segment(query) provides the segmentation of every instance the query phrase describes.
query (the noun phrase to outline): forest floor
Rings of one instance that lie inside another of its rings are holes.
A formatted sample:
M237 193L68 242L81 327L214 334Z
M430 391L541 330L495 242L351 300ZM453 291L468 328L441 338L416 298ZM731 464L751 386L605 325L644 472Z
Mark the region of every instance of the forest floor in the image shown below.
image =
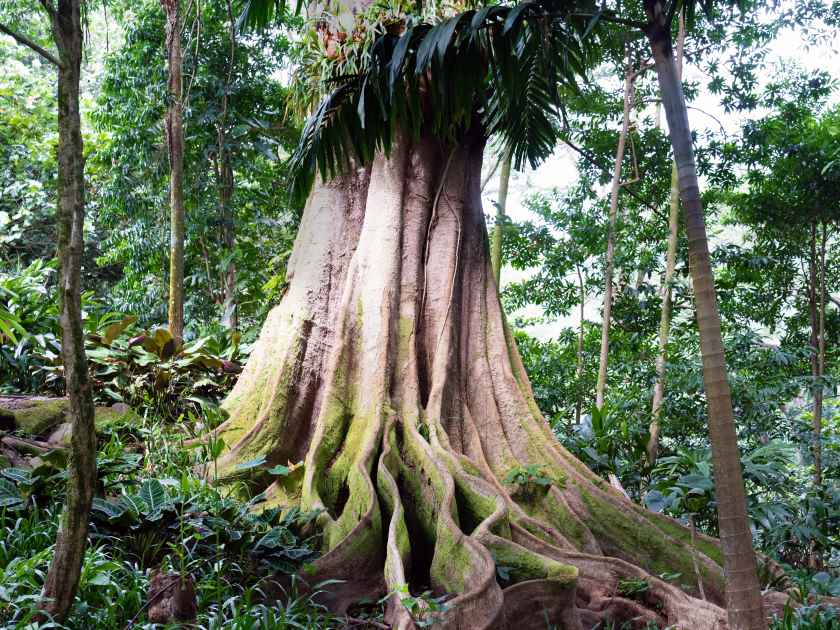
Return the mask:
M352 612L352 617L334 617L317 603L318 584L305 586L307 563L317 557L318 541L311 524L314 515L292 510L258 510L261 496L251 496L243 485L215 487L204 482L200 473L212 464L207 449L185 447L183 427L118 409L101 408L98 417L98 489L91 517L89 543L76 602L64 625L45 624L40 627L110 629L163 627L154 587L161 576L176 575L190 581L195 594L194 619L189 627L214 629L357 628L382 628L383 606L375 601ZM54 544L63 494L67 454L62 399L0 397L0 629L32 628L40 593Z

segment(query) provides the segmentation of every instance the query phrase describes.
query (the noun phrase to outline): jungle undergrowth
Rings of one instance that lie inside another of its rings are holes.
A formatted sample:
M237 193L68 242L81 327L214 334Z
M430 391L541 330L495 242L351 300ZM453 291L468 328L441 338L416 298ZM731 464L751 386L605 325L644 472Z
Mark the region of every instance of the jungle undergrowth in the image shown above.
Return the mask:
M146 616L148 584L153 570L191 575L195 582L198 612L193 628L226 629L347 628L348 619L333 616L315 601L319 585L305 584L309 562L317 556L319 541L312 524L315 514L292 509L255 510L262 497L251 496L245 485L213 487L202 480L199 473L211 464L208 449L182 447L183 431L148 417L108 429L100 438L98 459L100 475L79 591L70 615L63 625L49 622L34 625L43 581L51 556L61 510L62 475L53 471L0 469L0 605L0 629L45 628L95 628L99 630L164 627L149 623ZM353 625L364 629L366 618L374 623L383 616L382 606L373 602L356 610Z

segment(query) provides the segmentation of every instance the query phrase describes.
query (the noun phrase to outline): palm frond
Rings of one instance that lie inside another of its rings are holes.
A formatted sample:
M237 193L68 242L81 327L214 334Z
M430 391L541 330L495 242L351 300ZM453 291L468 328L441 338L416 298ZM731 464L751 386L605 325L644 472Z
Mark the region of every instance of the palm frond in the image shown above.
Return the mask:
M437 24L421 23L409 24L401 36L385 33L376 40L362 72L335 79L336 88L324 98L307 122L301 140L293 158L293 197L300 202L308 194L317 170L324 179L337 175L353 158L365 164L379 151L389 151L396 128L402 128L416 137L422 132L437 135L445 141L454 141L474 124L481 124L486 134L498 134L511 152L519 169L526 161L534 166L546 158L556 146L561 129L561 94L576 89L585 76L592 50L593 17L580 13L578 0L527 0L514 6L493 5L460 13Z

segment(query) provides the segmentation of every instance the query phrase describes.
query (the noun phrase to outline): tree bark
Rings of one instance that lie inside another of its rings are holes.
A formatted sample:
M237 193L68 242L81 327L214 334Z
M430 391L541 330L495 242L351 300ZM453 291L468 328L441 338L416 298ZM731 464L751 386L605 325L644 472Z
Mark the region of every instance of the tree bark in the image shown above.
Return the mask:
M652 404L652 417L649 430L650 434L647 451L649 464L651 468L656 462L659 448L661 407L664 399L665 390L667 355L667 346L670 332L672 297L672 285L676 262L679 228L679 182L676 162L672 162L669 221L669 232L666 259L666 267L661 289L661 309L659 335L659 349L655 366L657 378L654 388ZM685 35L685 23L684 14L680 13L676 55L676 63L678 77L681 81Z
M504 156L501 165L499 192L496 207L496 221L493 230L491 242L491 264L497 288L500 290L500 275L502 263L502 251L503 225L505 218L509 184L511 173L512 155L509 150Z
M288 270L289 288L281 303L271 312L240 379L223 406L231 416L217 431L230 446L213 474L225 479L249 474L254 484L267 486L268 505L295 505L320 510L325 554L313 564L312 584L328 577L343 580L322 597L331 608L340 612L362 597L377 597L403 586L454 595L441 624L449 628L545 628L546 619L565 628L590 627L600 620L644 620L693 628L718 628L723 622L723 581L717 542L699 537L697 557L709 602L697 600L694 585L687 593L655 576L666 570L693 575L689 529L630 502L563 450L537 407L511 332L506 325L493 278L480 195L482 137L475 132L456 147L442 147L436 137L397 141L389 158L379 155L371 167L355 168L332 181L316 185L307 204ZM238 471L237 463L262 457L268 465L304 462L299 472L276 483L261 473ZM649 581L652 599L640 603L617 595L618 580L631 576ZM387 604L389 623L399 629L416 625L396 595ZM507 479L527 466L536 466L551 485L517 484ZM509 568L510 579L497 578L496 565Z
M182 52L180 10L180 0L160 0L166 17L166 42L168 73L168 95L169 99L166 117L166 135L170 164L170 248L168 322L170 332L178 342L182 342L184 326L185 211L184 200L184 157Z
M237 330L238 324L236 278L236 266L234 258L236 238L234 214L231 205L234 187L234 175L231 163L231 152L227 144L227 122L229 106L229 89L234 69L236 50L236 25L230 0L228 0L227 5L230 44L229 63L225 89L222 98L222 110L218 133L219 172L218 180L222 243L226 258L223 273L223 325L230 330Z
M813 486L815 493L821 493L823 484L822 473L822 423L824 390L822 381L824 366L825 287L825 242L826 236L825 225L822 226L822 239L818 253L817 244L818 236L817 221L813 220L811 226L809 270L809 315L811 327L811 366L813 407L812 412L812 452L814 461ZM809 565L813 570L820 567L820 556L816 540L811 539L809 546Z
M672 50L670 28L661 0L644 0L649 22L646 32L653 54L679 177L680 193L685 215L689 249L689 263L694 288L707 402L720 530L726 576L726 603L730 627L734 630L766 629L767 623L763 609L750 528L746 510L745 491L732 409L719 317L702 205L684 96Z
M69 399L69 416L72 424L66 500L62 513L52 561L45 580L41 606L46 613L58 620L63 620L70 609L77 590L86 544L89 514L96 482L96 438L94 424L94 408L85 352L81 307L81 264L84 246L84 165L79 92L83 38L81 19L80 0L59 0L55 8L50 8L51 24L61 63L58 74L58 252L60 263L59 294L60 306L61 350L67 394Z
M596 388L596 406L599 410L603 407L607 377L609 344L609 333L611 321L611 312L613 296L614 254L619 191L621 186L622 167L627 136L629 132L631 110L635 77L630 65L630 56L628 51L625 70L623 113L622 127L619 135L611 187L607 247L605 262L605 273L601 341L598 378Z
M583 371L583 358L585 323L585 299L586 295L583 278L579 263L576 268L579 290L579 326L576 353L576 396L574 424L579 426L581 418L583 401L583 387L582 383Z
M811 327L810 341L811 347L811 367L813 407L812 412L812 430L814 467L813 482L815 488L822 487L821 436L822 403L823 393L820 370L821 356L821 298L819 294L823 288L821 277L820 261L817 245L817 221L813 220L811 226L809 269L809 315Z

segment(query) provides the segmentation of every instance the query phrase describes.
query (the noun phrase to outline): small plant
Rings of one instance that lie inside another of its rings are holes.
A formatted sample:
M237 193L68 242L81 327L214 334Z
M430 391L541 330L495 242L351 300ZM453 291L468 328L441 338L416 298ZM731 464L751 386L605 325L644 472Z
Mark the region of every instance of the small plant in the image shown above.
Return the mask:
M516 466L510 470L504 479L505 484L516 486L518 493L526 495L538 494L540 491L545 492L555 481L545 474L541 466L534 464L530 464L526 466Z
M794 609L787 603L781 616L774 619L771 625L771 630L840 630L840 612L832 606L817 605L803 606Z
M644 579L640 578L621 578L618 583L618 593L621 595L630 599L638 599L650 590L650 584Z
M417 627L429 627L438 622L443 615L450 609L450 605L444 602L448 596L433 597L431 591L425 591L419 595L412 595L407 584L403 584L380 601L385 602L391 595L396 595L402 605L408 612Z

